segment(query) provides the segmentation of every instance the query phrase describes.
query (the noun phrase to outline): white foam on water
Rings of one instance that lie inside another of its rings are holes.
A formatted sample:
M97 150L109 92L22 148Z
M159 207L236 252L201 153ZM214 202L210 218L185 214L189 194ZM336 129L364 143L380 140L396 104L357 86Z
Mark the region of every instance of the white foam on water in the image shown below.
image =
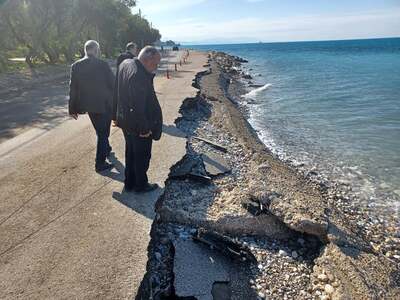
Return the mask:
M272 86L271 84L265 84L264 86L257 88L242 96L243 98L250 99L255 99L256 96L260 93L266 90Z
M299 170L305 174L311 170L316 170L320 181L341 183L351 186L351 190L345 192L357 197L352 199L357 202L381 207L380 212L395 213L400 216L400 203L399 199L400 193L400 189L393 192L389 191L387 184L381 184L381 186L372 178L363 172L359 165L344 165L344 163L334 158L327 157L323 162L316 161L310 152L299 149L296 153L292 152L283 145L277 140L275 140L274 134L260 121L259 110L259 106L250 102L245 104L249 109L249 116L248 120L251 125L256 131L260 139L271 152L274 155L283 161L295 166L300 166Z

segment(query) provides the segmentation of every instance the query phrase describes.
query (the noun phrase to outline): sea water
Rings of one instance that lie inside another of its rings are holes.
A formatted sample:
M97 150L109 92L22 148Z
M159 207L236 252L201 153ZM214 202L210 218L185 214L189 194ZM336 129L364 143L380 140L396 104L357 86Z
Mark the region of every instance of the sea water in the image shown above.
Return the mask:
M249 111L249 120L269 149L282 159L319 173L323 177L351 187L352 192L367 205L379 206L391 211L398 212L400 195L400 38L386 39L355 40L337 41L214 45L194 46L198 49L222 51L245 58L250 62L244 66L253 77L252 84L260 84L259 88L251 88L241 97Z

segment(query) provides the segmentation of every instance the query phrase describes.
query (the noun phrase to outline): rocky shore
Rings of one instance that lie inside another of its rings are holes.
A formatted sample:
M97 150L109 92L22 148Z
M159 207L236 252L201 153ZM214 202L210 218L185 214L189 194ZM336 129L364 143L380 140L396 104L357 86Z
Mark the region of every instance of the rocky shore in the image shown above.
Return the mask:
M305 172L279 160L263 145L247 121L240 105L240 96L243 92L244 79L251 80L251 76L242 70L243 59L220 53L210 53L209 64L204 66L208 70L197 75L192 85L199 89L197 97L186 99L180 110L182 116L175 121L176 125L187 137L187 152L184 158L172 168L163 193L156 205L156 218L152 227L147 271L136 299L395 299L400 297L400 242L398 216L383 220L372 217L367 210L355 207L345 191L333 183L321 181L316 172Z

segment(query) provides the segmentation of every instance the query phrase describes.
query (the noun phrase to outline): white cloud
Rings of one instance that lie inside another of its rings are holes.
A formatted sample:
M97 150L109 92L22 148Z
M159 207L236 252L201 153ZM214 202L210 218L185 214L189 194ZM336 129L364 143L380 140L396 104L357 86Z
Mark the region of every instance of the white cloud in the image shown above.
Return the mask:
M178 12L183 9L203 3L208 0L142 0L138 0L137 6L134 10L142 9L143 14L160 14L164 12Z
M400 36L400 11L376 11L356 14L338 15L314 15L298 16L290 18L278 19L271 20L251 17L226 21L210 21L198 19L184 19L177 21L173 24L159 27L164 38L177 40L183 42L196 42L219 41L223 42L270 41L307 40L334 39L359 38L390 36Z

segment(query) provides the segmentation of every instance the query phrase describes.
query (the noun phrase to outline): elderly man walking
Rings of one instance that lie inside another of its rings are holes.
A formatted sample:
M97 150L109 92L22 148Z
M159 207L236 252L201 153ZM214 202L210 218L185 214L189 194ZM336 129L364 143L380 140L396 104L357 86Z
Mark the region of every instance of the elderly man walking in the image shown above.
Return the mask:
M133 42L129 42L126 46L126 52L120 54L118 58L117 59L117 69L121 63L126 59L132 59L136 57L137 55L137 45L134 43Z
M125 154L126 158L125 163L125 191L129 192L134 191L140 193L152 191L158 188L158 184L149 184L147 174L151 157L152 141L160 139L162 130L162 112L154 88L153 81L157 67L161 59L160 54L156 48L151 46L147 46L141 50L137 59L126 59L121 63L117 80L117 99L115 111L113 118L118 126L123 130L126 144Z
M129 42L126 46L126 52L120 54L117 59L116 66L116 82L115 87L118 87L117 86L118 75L119 71L119 67L122 62L127 59L134 59L137 55L137 51L138 49L136 44L132 42ZM113 104L113 109L116 109L117 105L116 106L118 92L116 88L114 89ZM117 114L115 113L117 112L113 111L113 115ZM113 126L115 126L115 123L113 123Z
M71 68L69 109L69 114L76 120L79 114L83 114L88 113L90 119L96 132L97 138L97 147L95 165L96 172L100 172L112 168L112 164L106 162L106 158L110 155L112 149L109 143L110 128L112 115L112 105L114 82L114 76L108 64L100 59L100 48L99 43L93 40L89 40L84 44L85 57L74 63Z

